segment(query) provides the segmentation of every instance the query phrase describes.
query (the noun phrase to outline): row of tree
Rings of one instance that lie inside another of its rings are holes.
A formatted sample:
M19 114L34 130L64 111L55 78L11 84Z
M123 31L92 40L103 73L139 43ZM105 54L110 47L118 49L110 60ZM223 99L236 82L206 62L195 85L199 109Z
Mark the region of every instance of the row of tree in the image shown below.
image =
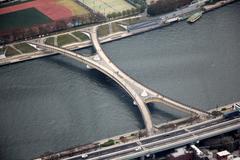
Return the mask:
M138 8L134 8L126 10L125 10L121 12L114 12L107 15L107 18L110 19L114 19L118 17L123 17L133 15L140 12L140 9Z
M156 1L153 2L152 0L152 3L148 6L147 13L152 16L153 16L157 15L162 14L176 10L176 9L188 4L189 4L194 0L160 0Z
M147 6L146 0L127 0L127 2L133 5L137 8L138 8L140 12L144 12Z
M106 17L111 20L112 19L114 19L118 17L124 17L134 15L138 13L144 12L144 9L145 11L147 5L146 4L146 0L125 0L129 3L132 4L135 8L124 10L121 12L114 12L107 15Z
M221 0L210 0L209 3L212 4L213 4L220 1Z
M51 22L46 24L36 25L33 26L28 28L18 28L1 32L0 33L0 38L2 41L3 39L5 43L10 43L14 41L26 39L30 39L35 38L39 36L46 35L53 32L59 31L78 26L82 25L87 24L98 22L105 21L105 17L102 15L97 13L95 14L85 14L87 15L69 17L69 18Z

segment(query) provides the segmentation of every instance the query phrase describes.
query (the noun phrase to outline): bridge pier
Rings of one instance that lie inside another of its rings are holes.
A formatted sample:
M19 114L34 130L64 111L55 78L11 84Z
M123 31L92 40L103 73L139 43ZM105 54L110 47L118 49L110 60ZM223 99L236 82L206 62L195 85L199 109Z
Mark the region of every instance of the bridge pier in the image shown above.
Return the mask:
M136 101L133 101L133 104L136 105L137 105Z
M93 69L90 65L86 65L86 68L89 69Z

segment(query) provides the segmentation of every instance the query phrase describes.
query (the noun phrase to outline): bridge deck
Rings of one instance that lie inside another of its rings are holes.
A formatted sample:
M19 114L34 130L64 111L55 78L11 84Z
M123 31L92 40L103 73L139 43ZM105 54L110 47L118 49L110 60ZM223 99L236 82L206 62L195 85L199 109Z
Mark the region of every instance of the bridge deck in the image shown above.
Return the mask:
M151 135L153 132L153 123L148 109L146 104L152 102L159 102L167 105L173 108L192 114L202 116L208 116L208 113L199 109L191 107L174 100L162 95L159 93L148 88L131 77L122 71L114 64L112 62L107 56L103 49L102 49L97 36L97 30L98 26L95 26L84 32L89 36L96 51L96 55L88 57L80 55L68 50L61 48L53 46L35 42L28 42L31 44L41 48L55 52L57 52L81 62L87 65L88 67L97 69L111 78L116 82L133 98L134 102L138 107L142 115L145 125L148 134Z

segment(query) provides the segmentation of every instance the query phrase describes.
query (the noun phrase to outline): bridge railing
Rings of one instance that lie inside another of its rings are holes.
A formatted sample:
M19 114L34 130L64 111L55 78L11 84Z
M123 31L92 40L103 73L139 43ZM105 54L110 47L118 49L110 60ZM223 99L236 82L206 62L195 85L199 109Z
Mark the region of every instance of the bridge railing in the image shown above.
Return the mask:
M101 44L97 36L98 35L96 35L96 39L95 39L97 42L99 46L103 52L105 56L109 59L110 63L116 67L119 71L120 72L122 73L129 78L131 84L135 85L134 83L138 84L139 86L140 84L142 88L143 86L143 90L147 90L153 92L158 95L163 97L163 102L164 100L164 99L168 99L186 107L193 109L199 112L206 113L204 114L209 114L208 112L200 110L201 109L188 105L187 105L179 101L171 99L171 98L161 94L159 92L149 88L142 83L137 80L129 75L121 69L115 64L111 62L110 58L109 58L104 50L101 46ZM95 47L96 53L97 51L95 44L94 46L94 41L92 35L94 33L89 33L90 38L94 47ZM96 32L95 34L97 34L97 30L96 28Z

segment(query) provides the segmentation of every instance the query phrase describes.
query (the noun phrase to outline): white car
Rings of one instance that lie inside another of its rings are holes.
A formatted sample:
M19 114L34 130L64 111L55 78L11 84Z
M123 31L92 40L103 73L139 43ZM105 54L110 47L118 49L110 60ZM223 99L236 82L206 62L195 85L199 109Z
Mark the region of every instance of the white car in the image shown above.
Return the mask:
M142 146L141 148L140 146L136 148L135 151L138 151L142 150Z
M87 158L89 156L87 154L83 154L82 153L81 158Z

